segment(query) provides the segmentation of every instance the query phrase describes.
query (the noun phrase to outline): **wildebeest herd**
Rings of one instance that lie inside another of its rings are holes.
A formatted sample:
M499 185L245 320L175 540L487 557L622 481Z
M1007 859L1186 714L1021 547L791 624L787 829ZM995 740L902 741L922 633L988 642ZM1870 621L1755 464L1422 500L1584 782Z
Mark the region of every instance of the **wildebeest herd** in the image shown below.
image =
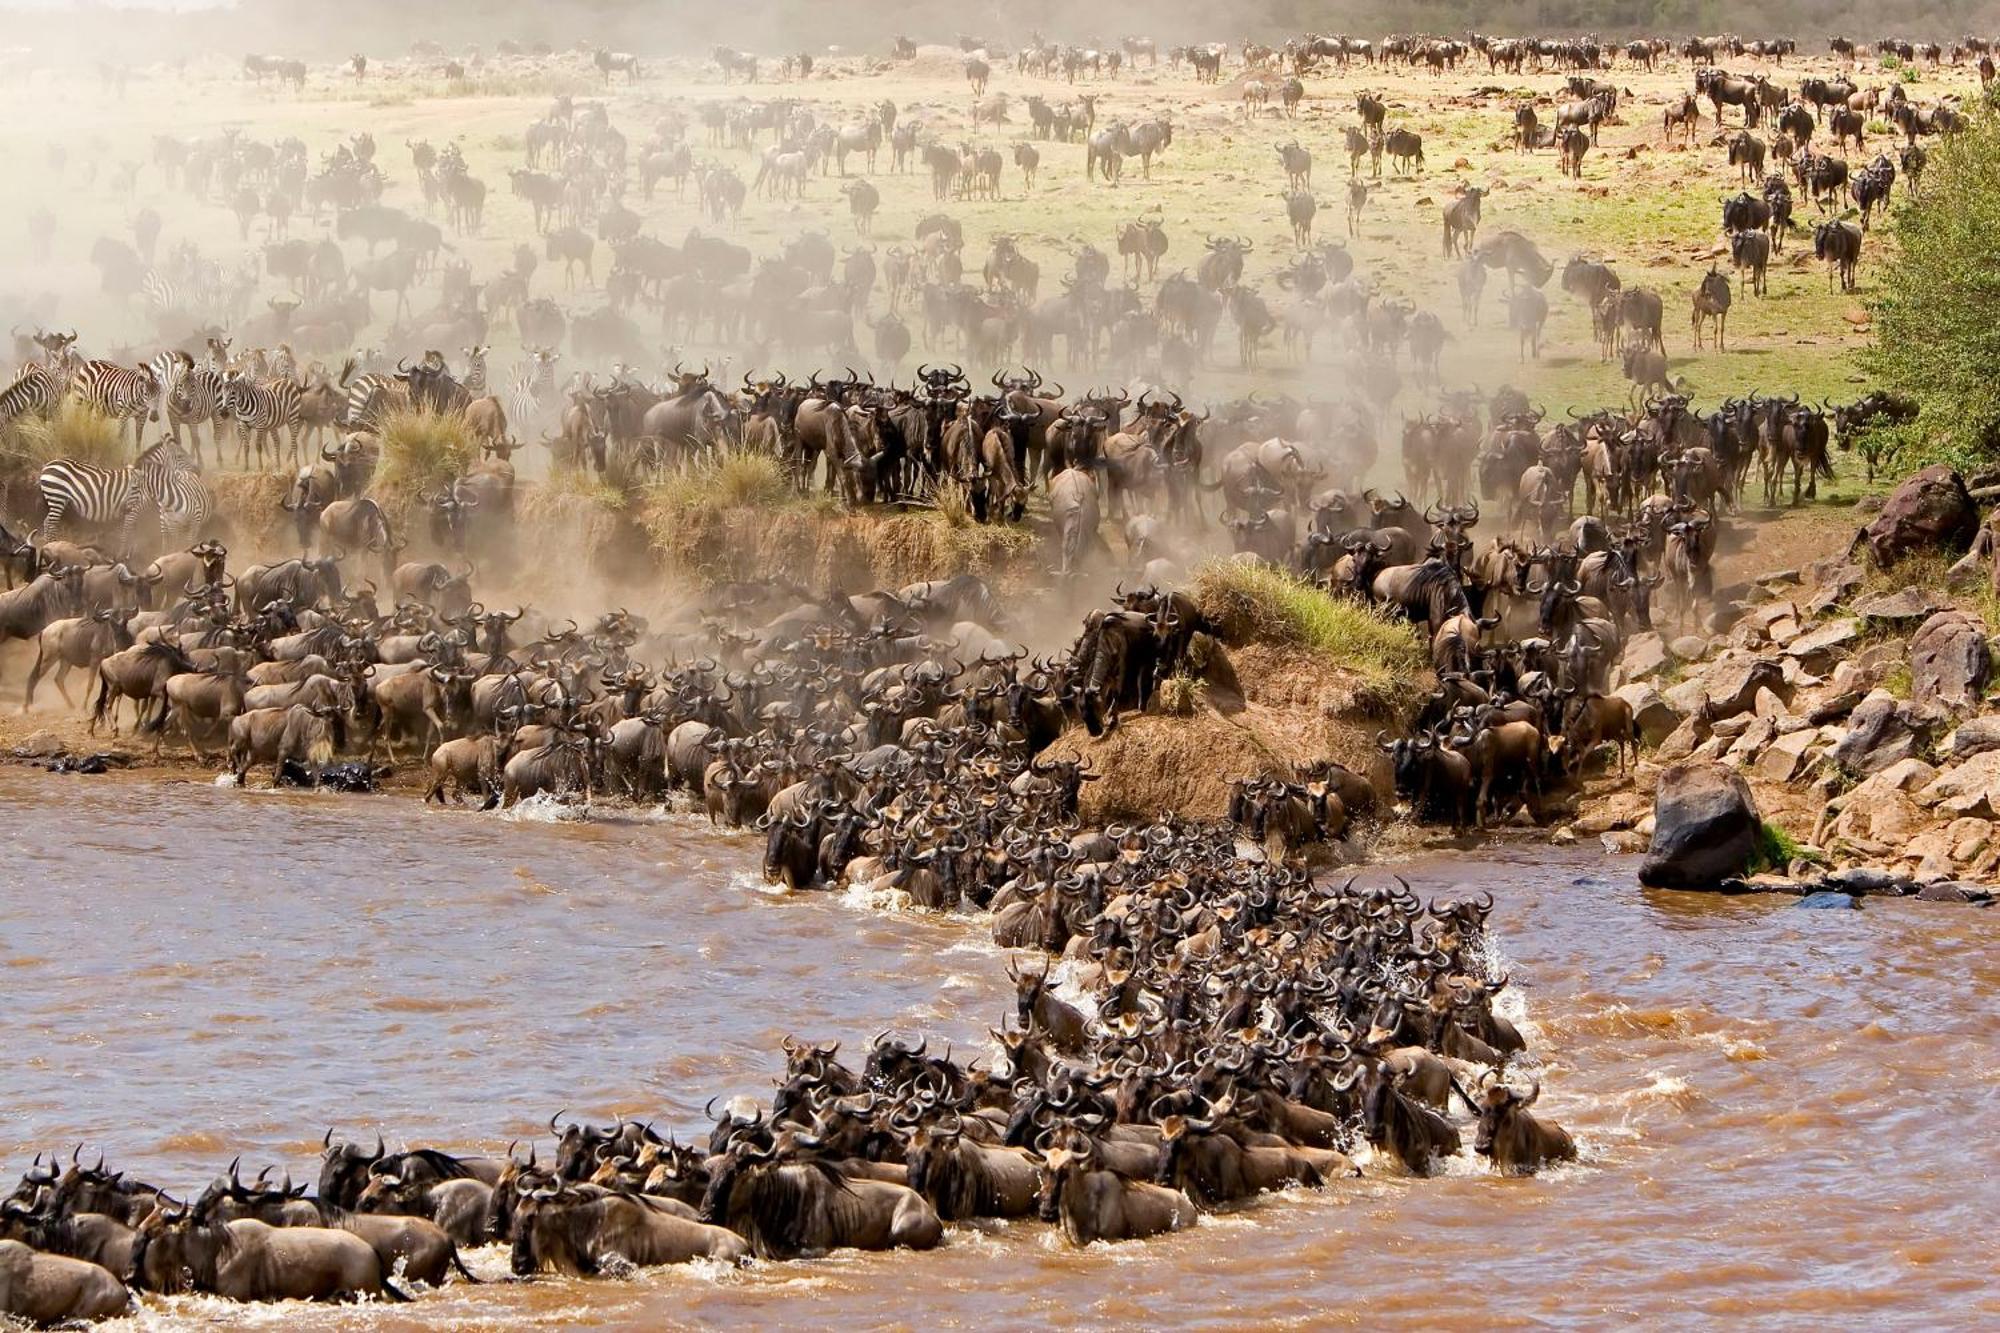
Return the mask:
M83 671L93 731L132 707L139 731L287 783L369 789L414 757L435 801L687 796L716 823L760 832L764 878L796 891L850 888L926 910L986 913L998 943L1044 956L1014 973L1019 1004L986 1065L883 1033L847 1064L833 1045L787 1042L785 1073L766 1100L728 1099L693 1133L552 1119L555 1147L476 1157L327 1139L316 1190L231 1167L197 1192L174 1192L50 1150L0 1207L0 1310L40 1321L119 1314L137 1292L206 1291L240 1299L390 1297L464 1273L460 1247L506 1243L516 1276L941 1244L951 1221L1038 1216L1077 1243L1157 1235L1272 1189L1325 1186L1368 1165L1423 1175L1464 1146L1511 1173L1575 1158L1571 1137L1531 1109L1540 1093L1485 951L1490 897L1421 901L1393 876L1330 877L1311 858L1398 799L1421 818L1475 825L1558 808L1609 744L1622 770L1638 731L1611 675L1630 635L1655 626L1654 596L1685 627L1712 611L1711 559L1756 478L1767 506L1810 496L1855 435L1911 409L1881 392L1846 406L1757 393L1699 407L1666 373L1663 300L1584 255L1557 266L1514 230L1480 238L1477 190L1445 206L1444 249L1461 256L1468 323L1490 269L1509 277L1508 324L1536 355L1556 271L1635 386L1627 405L1550 415L1520 392L1445 391L1393 439L1399 346L1437 383L1438 317L1349 286L1338 247L1313 246L1309 158L1280 153L1300 255L1287 277L1383 355L1348 403L1258 393L1192 408L1193 385L1071 390L1005 356L1137 371L1140 349L1193 369L1226 314L1250 366L1266 333L1311 339L1239 281L1247 240L1210 236L1197 274L1168 274L1151 311L1105 280L1108 257L1084 246L1056 305L1035 304L1039 270L1017 245L996 243L979 290L959 281L957 224L944 216L883 266L893 308L876 326L878 365L901 366L914 340L895 309L906 291L982 376L940 359L907 377L674 370L653 380L629 363L555 387L559 341L590 365L645 359L623 311L575 320L526 296L531 251L509 290L527 353L508 388L489 382L477 300L412 331L461 352L301 368L290 344L345 357L378 290L404 298L431 236L378 209L371 142L312 177L352 238L407 257L327 287L328 317L247 330L190 329L154 358L81 356L74 333L35 336L0 404L0 424L70 402L170 434L120 469L57 459L35 479L39 510L1 534L0 638L34 645L23 693ZM1031 656L1010 634L1007 596L969 574L874 591L728 583L669 621L613 609L584 623L475 596L525 536L512 460L521 424L544 425L555 465L635 482L744 450L858 511L937 501L948 483L980 523L1020 522L1033 505L1057 581L1118 567L1129 580L1062 651ZM1187 576L1206 553L1266 564L1420 627L1438 686L1384 753L1377 780L1329 758L1237 776L1227 818L1083 826L1088 764L1047 754L1072 728L1099 737L1187 672L1208 623ZM770 261L712 237L652 248L616 214L624 139L585 112L548 119L512 189L547 214L547 259L592 274L587 216L617 236L608 287L726 341L747 318L800 353L844 350L876 277L872 252L808 239ZM1863 220L1820 222L1814 247L1849 284L1870 212L1957 113L1889 99L1906 153L1856 172L1806 147L1819 109L1838 138L1863 93L1811 78L1792 90L1715 71L1718 53L1782 61L1790 44L1690 41L1698 94L1747 116L1730 154L1752 184L1773 152L1816 199L1849 189ZM1319 62L1608 69L1614 56L1650 67L1670 46L1579 39L1315 38L1242 52L1280 108ZM204 473L200 429L288 472L299 557L233 565ZM757 184L705 170L695 182L722 221L754 190L795 197L823 156L903 152L891 106L872 136L814 124L795 148L781 125L715 123L713 135L773 133ZM482 454L405 516L371 492L387 420L412 411L453 418ZM1755 285L1789 229L1790 191L1776 175L1723 204L1733 261ZM1550 129L1517 115L1522 148L1556 147L1577 171L1618 90L1581 73ZM477 230L484 190L453 150L412 150L425 188L462 232ZM1358 155L1421 171L1423 143L1361 97ZM1035 43L1020 59L1075 81L1151 54ZM1094 167L1170 145L1171 126L1121 125L1101 144L1083 121ZM1117 237L1131 274L1155 275L1164 224L1141 218ZM943 192L978 191L1002 169L976 152L935 161ZM1695 328L1723 337L1730 283L1713 271L1694 297ZM690 153L663 140L640 155L646 182L697 177ZM1167 56L1208 76L1225 53L1183 46ZM1400 489L1379 477L1385 434L1400 453ZM729 78L755 80L756 59L718 51ZM600 51L597 67L641 78L638 58ZM865 180L847 194L865 231Z

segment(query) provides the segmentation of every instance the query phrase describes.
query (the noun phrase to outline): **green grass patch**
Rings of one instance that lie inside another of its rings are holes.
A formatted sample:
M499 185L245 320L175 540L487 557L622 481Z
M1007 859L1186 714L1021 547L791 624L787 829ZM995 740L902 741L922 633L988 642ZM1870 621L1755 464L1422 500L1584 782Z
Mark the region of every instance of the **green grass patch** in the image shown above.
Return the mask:
M1825 857L1801 843L1780 826L1769 821L1763 821L1759 830L1757 847L1750 868L1750 873L1775 872L1784 874L1796 861L1823 862Z
M1427 665L1416 633L1407 623L1391 619L1367 606L1335 598L1291 573L1267 565L1215 559L1197 568L1190 588L1205 617L1217 627L1224 640L1231 643L1266 642L1300 647L1322 654L1380 686L1408 679Z

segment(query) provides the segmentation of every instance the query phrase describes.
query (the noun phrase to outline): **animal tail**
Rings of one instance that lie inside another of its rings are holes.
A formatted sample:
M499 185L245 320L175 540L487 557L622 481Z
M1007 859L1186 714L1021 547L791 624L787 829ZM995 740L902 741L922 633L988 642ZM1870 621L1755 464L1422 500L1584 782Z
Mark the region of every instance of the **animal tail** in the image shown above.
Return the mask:
M385 1278L382 1283L382 1295L389 1301L396 1303L411 1303L414 1298L410 1295Z
M476 1277L466 1266L463 1261L457 1244L454 1242L450 1251L450 1261L452 1265L464 1280L473 1284L482 1284L482 1280Z
M1480 1112L1480 1108L1467 1093L1459 1082L1455 1074L1447 1070L1447 1076L1450 1090L1457 1094L1463 1104L1476 1115Z

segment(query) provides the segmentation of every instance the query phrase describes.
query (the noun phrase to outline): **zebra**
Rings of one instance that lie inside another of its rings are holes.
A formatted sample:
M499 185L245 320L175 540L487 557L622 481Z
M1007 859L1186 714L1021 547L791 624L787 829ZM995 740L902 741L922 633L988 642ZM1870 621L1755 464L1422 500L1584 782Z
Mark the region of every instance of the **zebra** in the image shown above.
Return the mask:
M129 554L134 523L143 503L151 503L158 513L163 540L169 549L197 533L213 511L213 498L193 460L170 441L163 439L140 454L132 465L111 469L62 458L45 465L36 478L44 509L37 540L46 545L68 519L88 529L119 525L119 554Z
M238 432L240 469L248 471L250 446L254 436L260 471L264 466L265 444L269 442L274 463L280 458L276 431L282 427L288 431L291 461L295 466L299 462L302 425L299 385L290 379L273 379L259 382L239 372L230 372L224 377L219 415L235 419Z
M141 445L145 420L158 421L161 385L159 374L150 366L132 369L107 360L91 359L77 367L69 388L82 404L116 421L131 421L135 454Z
M167 398L167 421L172 438L177 448L181 443L181 429L187 428L197 464L201 457L200 425L206 422L211 426L211 439L220 464L223 447L221 433L223 388L226 372L207 364L195 365L190 362L184 368L175 391Z
M521 425L538 420L545 404L554 401L557 395L555 364L561 357L553 348L531 347L525 357L514 366L509 394L509 408L512 419Z
M467 356L467 370L459 382L474 400L488 394L487 382L487 353L491 349L483 344L463 349Z
M337 384L345 390L346 398L339 423L347 430L375 430L386 412L408 407L409 403L408 384L398 375L373 372L354 375L355 359L350 356L344 364Z
M32 363L25 367L13 383L0 393L0 429L4 429L28 411L47 416L64 394L65 381L59 373L40 363Z

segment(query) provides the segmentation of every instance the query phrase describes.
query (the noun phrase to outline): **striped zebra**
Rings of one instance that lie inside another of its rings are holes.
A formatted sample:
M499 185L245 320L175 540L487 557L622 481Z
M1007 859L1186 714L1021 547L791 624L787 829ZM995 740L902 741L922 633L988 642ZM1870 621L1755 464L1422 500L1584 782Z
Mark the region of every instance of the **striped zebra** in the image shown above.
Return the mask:
M528 425L539 421L546 405L555 402L557 395L555 363L560 359L559 353L547 347L528 348L529 355L516 363L512 373L508 404L511 416L519 429L526 429Z
M376 372L354 375L355 360L350 357L344 364L337 384L346 394L340 423L346 430L377 430L383 415L409 406L408 384L395 375Z
M467 369L459 382L472 398L476 399L488 395L488 382L487 355L490 348L483 345L464 348L467 358Z
M167 418L169 430L176 447L180 446L182 427L187 428L195 459L198 464L202 458L199 428L204 423L210 424L212 441L218 464L222 461L221 409L226 372L209 365L189 365L183 371L176 389L167 399Z
M31 412L41 415L50 413L64 394L65 381L59 373L40 363L32 363L25 367L13 383L0 393L0 429L4 429L20 416Z
M145 420L158 421L161 385L158 375L150 365L134 369L107 360L93 359L82 362L70 381L70 390L83 405L116 421L131 421L135 454L141 446Z
M248 470L250 446L254 437L260 471L264 468L265 445L269 442L273 464L281 460L276 433L281 427L288 432L291 462L295 467L299 461L302 420L299 385L290 379L275 379L259 382L237 371L225 375L219 415L235 420L238 433L240 470Z
M37 539L44 544L55 537L67 521L87 530L119 527L119 554L129 554L133 528L142 505L151 504L159 516L163 541L170 550L198 532L213 511L213 498L190 456L168 441L163 439L140 454L133 465L111 469L62 458L43 467L36 478L44 509Z

